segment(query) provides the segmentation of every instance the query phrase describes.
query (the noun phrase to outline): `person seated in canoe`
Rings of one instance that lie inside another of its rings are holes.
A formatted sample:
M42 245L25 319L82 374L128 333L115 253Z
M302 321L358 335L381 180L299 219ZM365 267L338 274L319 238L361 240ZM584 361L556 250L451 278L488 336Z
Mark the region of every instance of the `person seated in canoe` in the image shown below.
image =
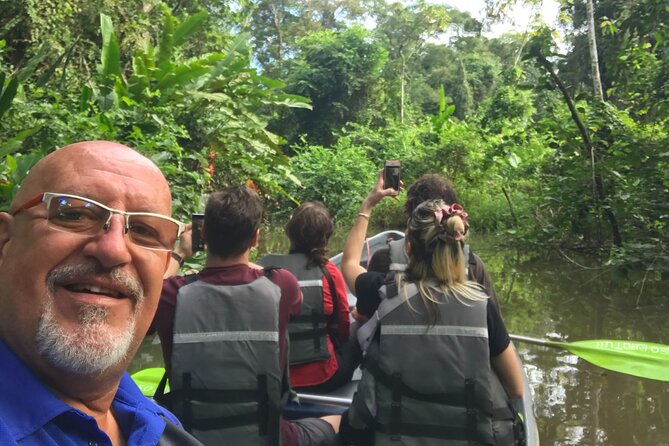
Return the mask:
M343 444L368 445L396 444L396 440L406 439L401 444L441 445L453 444L514 445L522 434L522 423L511 407L510 400L523 398L523 385L520 364L497 308L477 283L467 280L463 247L468 225L466 211L456 203L448 204L441 200L429 200L418 205L408 221L406 235L407 269L387 274L366 271L359 261L368 224L373 208L383 197L395 194L396 190L383 188L383 179L380 174L377 182L364 201L346 242L341 267L346 282L359 300L358 310L371 309L363 315L370 319L358 331L358 338L365 353L361 379L351 406L341 420L340 438Z
M261 266L285 268L296 276L303 293L301 315L289 323L290 349L290 379L292 387L298 391L310 393L328 393L351 381L352 376L361 359L361 353L356 341L349 343L350 321L349 302L343 277L338 268L326 258L326 247L334 229L329 211L324 204L318 201L308 201L299 206L293 213L284 229L290 241L290 250L288 255L269 254L258 261Z
M159 386L155 398L171 407L187 428L206 445L244 444L296 446L333 444L340 417L311 418L290 422L279 415L290 391L287 375L288 342L287 327L289 319L298 315L301 307L302 295L295 277L285 269L265 269L249 262L249 253L257 241L264 211L260 196L248 186L226 188L210 195L206 205L202 231L206 246L207 257L204 269L195 275L169 277L164 282L160 301L154 322L160 338L171 391L165 395ZM192 237L188 229L176 249L179 256L185 258L192 254ZM169 271L176 274L181 263L173 259Z
M458 195L451 181L437 174L424 174L409 186L404 206L406 217L410 218L415 208L424 201L431 199L441 199L447 204L459 203ZM387 272L392 271L403 271L409 261L405 251L405 239L390 241L387 248L382 248L375 252L371 258L368 267L369 271ZM477 255L472 252L468 244L464 244L464 252L468 279L480 284L491 300L499 307L495 290L484 263Z

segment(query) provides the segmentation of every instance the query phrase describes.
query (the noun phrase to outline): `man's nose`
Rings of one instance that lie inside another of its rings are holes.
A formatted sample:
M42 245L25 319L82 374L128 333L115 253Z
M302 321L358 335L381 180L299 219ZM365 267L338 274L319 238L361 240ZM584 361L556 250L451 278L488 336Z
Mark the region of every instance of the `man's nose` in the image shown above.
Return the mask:
M125 235L125 218L121 215L112 215L110 220L102 228L99 233L90 239L84 248L84 255L96 258L104 268L110 268L130 262L132 258L129 246L130 241Z

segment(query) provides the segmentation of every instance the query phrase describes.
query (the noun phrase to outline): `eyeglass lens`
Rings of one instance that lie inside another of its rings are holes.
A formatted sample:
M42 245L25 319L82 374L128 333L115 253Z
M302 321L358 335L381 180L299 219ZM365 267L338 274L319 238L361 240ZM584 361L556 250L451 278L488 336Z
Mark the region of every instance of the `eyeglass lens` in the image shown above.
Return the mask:
M48 223L64 231L93 235L97 234L109 219L110 211L94 203L73 197L61 196L55 196L48 202ZM148 248L172 250L178 229L173 221L157 216L138 214L128 214L127 219L127 234L133 243Z

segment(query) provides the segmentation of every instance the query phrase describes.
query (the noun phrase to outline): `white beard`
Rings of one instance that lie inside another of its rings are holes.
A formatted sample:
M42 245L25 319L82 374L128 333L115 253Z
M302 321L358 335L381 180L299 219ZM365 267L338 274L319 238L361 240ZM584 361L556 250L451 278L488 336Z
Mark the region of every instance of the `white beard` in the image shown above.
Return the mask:
M83 276L91 274L91 269L96 270L95 265L87 265L60 266L51 271L47 278L47 298L35 337L38 354L59 369L80 375L88 375L99 374L119 364L126 358L133 343L136 320L136 315L141 308L143 301L143 291L141 285L136 279L116 270L106 275L131 290L136 302L133 312L124 327L116 328L107 323L108 313L107 308L95 305L81 305L78 315L79 328L75 330L67 330L57 320L54 302L54 289L57 282L71 276Z

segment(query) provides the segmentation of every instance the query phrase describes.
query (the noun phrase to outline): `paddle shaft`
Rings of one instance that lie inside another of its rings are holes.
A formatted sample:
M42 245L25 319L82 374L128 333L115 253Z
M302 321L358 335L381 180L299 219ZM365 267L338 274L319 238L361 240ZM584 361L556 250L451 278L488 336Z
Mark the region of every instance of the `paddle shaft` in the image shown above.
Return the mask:
M348 398L327 396L325 395L307 394L298 393L298 397L300 402L316 404L321 404L332 405L337 406L348 407L352 404L352 399Z
M564 348L564 343L560 342L551 341L535 338L518 335L509 334L510 339L516 341L528 343L543 346L553 347Z

